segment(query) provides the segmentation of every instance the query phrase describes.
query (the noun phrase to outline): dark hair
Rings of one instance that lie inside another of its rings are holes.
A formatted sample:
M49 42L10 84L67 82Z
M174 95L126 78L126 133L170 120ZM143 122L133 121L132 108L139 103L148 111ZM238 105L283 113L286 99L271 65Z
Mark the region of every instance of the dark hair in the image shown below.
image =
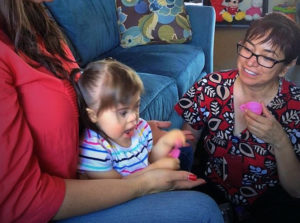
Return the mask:
M101 60L95 62L89 63L85 69L75 69L70 73L71 81L77 94L77 98L80 117L80 135L82 136L84 129L88 128L99 133L108 140L108 138L105 133L94 123L90 119L86 110L88 108L94 110L97 115L105 109L114 107L120 104L128 105L132 102L133 96L138 93L142 93L144 89L143 84L141 80L134 70L123 64L114 60ZM76 75L81 74L79 77Z
M278 12L274 12L268 14L261 18L252 22L246 33L245 37L243 41L244 42L258 38L264 37L262 43L270 42L274 47L278 47L284 53L285 57L285 64L288 64L294 60L299 55L300 49L300 30L299 25L294 22L294 21L284 14Z
M68 78L68 73L64 68L61 61L56 57L58 56L66 60L71 62L71 59L67 57L61 43L65 41L64 40L62 33L53 20L51 20L41 3L36 3L26 0L0 0L0 24L4 31L13 42L16 52L18 53L22 52L29 58L39 64L27 62L34 67L44 66L57 77L63 79ZM49 54L45 54L39 47L38 42L44 45Z

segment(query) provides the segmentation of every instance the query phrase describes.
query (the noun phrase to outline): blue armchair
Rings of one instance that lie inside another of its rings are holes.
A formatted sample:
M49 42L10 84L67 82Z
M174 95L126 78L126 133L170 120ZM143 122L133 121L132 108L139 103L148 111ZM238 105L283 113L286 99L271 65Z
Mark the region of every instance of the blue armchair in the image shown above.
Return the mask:
M145 91L141 99L140 113L141 117L147 120L168 120L172 122L172 128L180 128L182 124L182 120L174 111L173 107L180 97L194 82L202 77L206 74L212 72L213 66L213 52L215 25L215 13L213 8L209 6L191 5L187 5L186 9L190 19L192 30L192 41L184 44L162 44L137 46L129 48L121 48L117 22L116 8L114 0L57 0L45 4L54 19L61 27L66 36L74 55L80 66L84 67L88 62L108 57L112 57L136 70L144 83Z

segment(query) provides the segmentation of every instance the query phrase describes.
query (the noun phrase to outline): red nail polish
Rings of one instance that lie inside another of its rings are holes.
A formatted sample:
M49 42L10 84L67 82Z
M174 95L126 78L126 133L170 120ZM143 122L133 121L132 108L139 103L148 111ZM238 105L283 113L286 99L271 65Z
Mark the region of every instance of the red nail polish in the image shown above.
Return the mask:
M189 174L191 175L188 175L188 180L195 181L197 180L197 176L193 174Z

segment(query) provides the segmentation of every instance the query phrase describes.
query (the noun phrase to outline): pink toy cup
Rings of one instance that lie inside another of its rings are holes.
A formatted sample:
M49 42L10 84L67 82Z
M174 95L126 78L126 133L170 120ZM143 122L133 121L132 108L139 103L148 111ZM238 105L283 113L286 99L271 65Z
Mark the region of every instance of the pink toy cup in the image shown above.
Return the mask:
M174 158L178 158L180 156L180 152L181 152L179 148L177 147L176 147L173 149L172 150L169 154L169 156L173 157Z
M261 103L253 101L246 103L241 105L240 108L242 111L246 111L244 110L247 109L259 115L262 113L262 107Z

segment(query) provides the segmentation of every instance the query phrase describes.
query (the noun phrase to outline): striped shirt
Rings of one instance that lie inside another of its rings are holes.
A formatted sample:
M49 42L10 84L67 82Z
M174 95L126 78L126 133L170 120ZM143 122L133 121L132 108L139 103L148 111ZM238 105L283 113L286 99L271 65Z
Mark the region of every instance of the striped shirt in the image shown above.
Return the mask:
M123 147L113 142L110 143L99 134L88 128L85 132L85 137L80 146L80 152L78 168L80 172L89 171L109 171L113 169L115 170L123 176L126 176L130 174L140 170L148 166L148 154L151 150L153 144L151 128L145 120L140 119L134 131L134 134L131 139L131 146L128 148Z

